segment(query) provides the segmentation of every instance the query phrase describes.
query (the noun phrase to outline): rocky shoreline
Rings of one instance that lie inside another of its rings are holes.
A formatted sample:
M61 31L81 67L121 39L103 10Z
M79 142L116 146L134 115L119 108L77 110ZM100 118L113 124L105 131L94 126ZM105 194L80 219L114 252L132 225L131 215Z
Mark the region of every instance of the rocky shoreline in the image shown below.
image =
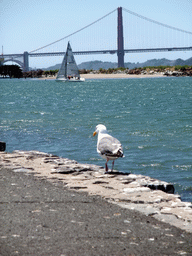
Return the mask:
M13 151L12 153L4 152L0 152L0 166L16 173L21 173L29 175L32 174L42 179L46 179L54 183L60 182L68 189L82 192L86 192L90 195L98 195L109 202L129 209L138 211L146 215L151 216L159 220L170 224L186 231L192 233L192 204L189 202L182 202L179 195L174 194L174 185L142 175L127 174L115 171L108 174L104 174L104 168L94 165L78 163L74 160L59 157L54 155L36 151Z
M190 66L164 66L152 67L148 66L150 67L136 68L132 69L126 68L114 68L94 70L89 70L83 69L79 70L81 77L90 79L99 78L132 78L139 77L137 78L152 77L168 77L166 76L181 77L192 76L192 67ZM34 71L24 72L23 75L24 78L29 78L50 79L56 79L56 76L58 72L58 70L43 71L44 70L36 70L38 71Z
M192 69L191 67L175 70L174 66L173 68L169 67L171 68L166 68L162 69L158 68L143 68L127 69L123 68L125 69L108 70L101 70L85 71L81 71L81 74L91 74L95 75L102 74L109 74L113 75L117 74L136 75L150 76L151 75L170 76L174 76L178 77L185 76L192 76Z

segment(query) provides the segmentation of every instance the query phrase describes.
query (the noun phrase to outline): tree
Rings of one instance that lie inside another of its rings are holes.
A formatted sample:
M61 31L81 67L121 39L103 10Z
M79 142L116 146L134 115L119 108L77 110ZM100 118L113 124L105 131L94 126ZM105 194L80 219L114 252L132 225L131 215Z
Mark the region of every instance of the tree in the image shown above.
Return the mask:
M2 75L4 77L9 76L11 78L19 78L23 77L23 74L21 68L17 65L4 65L0 66L0 75Z

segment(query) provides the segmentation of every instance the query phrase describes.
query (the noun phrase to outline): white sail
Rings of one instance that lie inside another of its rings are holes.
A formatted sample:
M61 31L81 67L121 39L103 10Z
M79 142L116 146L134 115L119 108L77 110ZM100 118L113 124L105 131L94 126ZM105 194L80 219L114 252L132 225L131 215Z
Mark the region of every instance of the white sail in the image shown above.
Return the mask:
M77 64L76 64L72 51L72 49L69 42L68 43L68 44L66 52L64 57L60 68L56 79L58 81L84 81L84 79L80 78L80 76Z
M56 79L67 79L67 70L66 66L67 62L67 56L65 53L65 55L62 62L61 66L57 75Z

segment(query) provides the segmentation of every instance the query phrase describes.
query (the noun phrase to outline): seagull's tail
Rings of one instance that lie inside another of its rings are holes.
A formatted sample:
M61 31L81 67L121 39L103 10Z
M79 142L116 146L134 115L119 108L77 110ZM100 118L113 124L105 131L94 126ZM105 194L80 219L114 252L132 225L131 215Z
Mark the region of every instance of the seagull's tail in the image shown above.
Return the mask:
M120 157L124 157L123 150L121 149L119 149L117 153L117 156Z

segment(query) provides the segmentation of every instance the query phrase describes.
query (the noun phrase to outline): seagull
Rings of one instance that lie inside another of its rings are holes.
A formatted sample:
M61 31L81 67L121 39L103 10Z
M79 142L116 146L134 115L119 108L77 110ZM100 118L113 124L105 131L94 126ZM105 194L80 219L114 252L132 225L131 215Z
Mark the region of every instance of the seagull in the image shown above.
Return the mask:
M113 137L107 133L107 129L104 125L100 124L99 123L96 127L95 131L93 134L94 137L97 133L98 134L97 145L97 151L103 159L106 159L105 168L105 173L108 173L108 166L107 164L109 160L113 160L112 164L112 168L111 171L113 171L114 163L115 160L120 157L123 157L123 149L121 144L120 141Z

